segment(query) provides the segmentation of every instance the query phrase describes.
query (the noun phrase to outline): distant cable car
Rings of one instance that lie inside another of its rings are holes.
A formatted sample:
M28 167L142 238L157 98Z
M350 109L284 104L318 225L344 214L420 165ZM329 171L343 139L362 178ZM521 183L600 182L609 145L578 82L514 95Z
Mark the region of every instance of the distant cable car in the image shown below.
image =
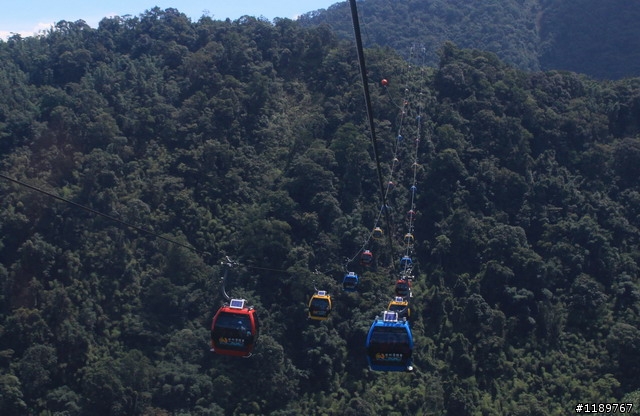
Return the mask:
M382 79L381 81L381 85L383 86L387 86L388 84L388 80L386 79Z
M344 276L343 281L343 289L348 292L355 292L359 282L359 277L353 272L349 272Z
M413 244L415 240L413 234L409 233L408 233L404 235L404 240L406 244L411 245Z
M415 216L416 214L414 210L409 210L407 213L407 219L411 221L414 220L415 220Z
M371 251L369 250L365 250L361 253L360 260L360 264L365 267L370 266L373 260L373 255Z
M397 312L399 319L406 318L408 319L410 316L410 311L409 302L402 297L398 296L389 302L387 310L393 312Z
M399 320L397 312L384 311L382 318L376 317L369 330L366 340L366 347L368 364L370 369L376 371L412 371L413 369L411 358L414 344L412 335L409 323L405 320Z
M396 296L405 298L411 296L411 286L409 280L404 279L400 279L396 281L395 289L394 291Z
M400 261L400 268L402 269L406 269L412 266L413 263L411 257L407 256L403 256Z
M372 236L375 239L382 239L384 235L384 233L381 227L376 227L373 229Z
M213 318L211 330L211 351L223 355L246 357L251 356L253 350L258 336L259 324L257 315L253 307L246 307L244 299L231 299L229 305L226 304L219 309Z
M332 304L330 295L326 291L322 290L318 290L311 298L308 305L308 317L313 320L325 320L328 318L332 308Z

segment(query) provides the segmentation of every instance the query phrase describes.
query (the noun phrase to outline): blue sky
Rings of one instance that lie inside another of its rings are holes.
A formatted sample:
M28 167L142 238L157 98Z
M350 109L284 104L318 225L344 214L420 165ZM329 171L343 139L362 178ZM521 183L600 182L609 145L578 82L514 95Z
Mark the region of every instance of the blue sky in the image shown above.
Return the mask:
M18 33L24 36L48 29L55 23L61 20L74 21L82 19L92 27L97 27L98 22L104 17L129 15L136 16L156 6L163 9L176 8L196 22L204 13L219 21L227 18L236 19L244 15L263 16L270 20L276 17L294 18L303 13L319 9L327 9L330 5L345 0L82 0L11 0L4 1L0 10L0 38L5 39L12 33Z

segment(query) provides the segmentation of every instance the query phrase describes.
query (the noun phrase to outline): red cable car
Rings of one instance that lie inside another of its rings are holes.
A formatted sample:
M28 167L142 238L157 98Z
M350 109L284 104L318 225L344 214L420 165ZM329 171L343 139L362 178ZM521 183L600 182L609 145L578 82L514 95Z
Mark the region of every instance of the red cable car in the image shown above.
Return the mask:
M373 260L373 255L371 251L369 250L364 250L361 255L360 260L360 264L365 267L370 266Z
M226 304L219 309L213 318L211 330L211 351L223 355L246 357L251 356L258 336L259 323L257 315L253 307L246 307L244 299L231 299L229 305Z
M395 292L396 296L404 298L411 297L411 286L409 280L402 279L398 279L396 283L395 288Z

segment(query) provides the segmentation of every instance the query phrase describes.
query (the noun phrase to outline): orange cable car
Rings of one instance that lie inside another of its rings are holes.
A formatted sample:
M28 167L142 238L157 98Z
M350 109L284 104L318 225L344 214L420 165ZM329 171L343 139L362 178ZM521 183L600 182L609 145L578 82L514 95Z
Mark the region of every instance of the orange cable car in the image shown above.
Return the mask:
M231 299L229 303L221 307L213 317L211 331L211 351L223 355L246 357L251 357L258 336L259 322L255 309L252 307L245 306L246 301L243 299Z

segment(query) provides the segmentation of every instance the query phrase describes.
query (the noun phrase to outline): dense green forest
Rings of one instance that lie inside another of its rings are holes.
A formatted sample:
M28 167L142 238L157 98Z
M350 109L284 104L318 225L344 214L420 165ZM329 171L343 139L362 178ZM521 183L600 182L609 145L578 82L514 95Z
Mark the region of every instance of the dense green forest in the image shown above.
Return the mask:
M428 51L428 61L433 67L439 63L438 51L444 42L451 41L463 48L471 48L494 52L502 60L524 70L568 70L600 79L617 79L640 76L640 3L636 1L618 0L495 0L487 1L449 0L364 0L357 2L361 11L364 36L369 45L387 46L406 54L412 44L421 43ZM299 19L305 25L329 24L340 36L348 39L353 36L349 14L349 2L341 1L328 8L307 13Z
M382 167L387 169L398 123L398 98L408 88L422 92L424 128L419 157L412 319L415 372L407 373L372 372L366 366L364 343L368 328L392 296L391 253L376 249L376 266L360 271L363 281L357 294L341 292L344 259L358 248L381 204L355 46L323 25L306 28L290 19L219 21L204 16L195 23L175 9L152 9L137 17L105 17L95 30L80 22L61 22L43 36L23 38L17 35L0 44L0 173L196 249L181 247L6 180L0 180L0 411L1 415L567 415L581 402L625 402L640 406L640 78L603 82L570 72L525 72L505 64L495 54L443 44L437 65L425 69L418 85L402 82L408 63L390 48L365 50ZM263 326L253 358L244 359L209 353L209 332L212 315L224 301L219 289L225 255L239 263L229 271L228 293L248 300L258 311ZM313 322L306 318L306 304L316 283L333 294L335 306L329 321ZM394 218L402 217L406 201L399 197L389 207ZM406 182L400 178L397 195L407 195ZM402 165L400 172L409 177L411 166Z

